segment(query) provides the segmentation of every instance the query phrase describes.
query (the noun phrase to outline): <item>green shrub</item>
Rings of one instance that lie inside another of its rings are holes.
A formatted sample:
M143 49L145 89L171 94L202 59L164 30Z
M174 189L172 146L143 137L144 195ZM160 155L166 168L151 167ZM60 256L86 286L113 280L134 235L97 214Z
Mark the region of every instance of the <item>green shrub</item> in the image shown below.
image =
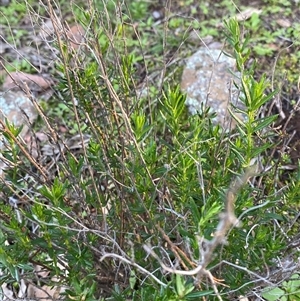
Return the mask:
M273 174L264 169L266 165L266 151L273 146L271 126L277 116L260 117L260 110L277 92L269 92L265 75L256 80L255 65L247 66L249 56L248 39L243 39L238 22L232 18L225 24L227 40L240 72L240 82L235 82L241 93L240 99L245 105L244 111L232 106L231 112L237 123L236 131L226 132L212 122L213 114L208 107L199 115L189 116L185 106L185 96L176 84L166 79L161 83L149 85L143 90L138 89L137 62L149 63L130 52L130 48L123 39L122 30L118 32L116 23L123 27L122 15L116 15L112 28L93 5L80 21L88 30L85 42L86 52L75 53L71 47L57 36L60 58L56 66L61 77L59 88L61 98L56 100L64 105L62 113L70 136L63 137L57 130L57 126L46 114L42 116L50 140L42 147L54 150L41 158L32 157L29 150L18 137L20 131L8 123L2 125L1 131L10 147L2 153L9 166L1 183L3 199L1 204L0 253L1 282L17 283L21 279L34 279L36 265L47 271L48 286L66 286L65 298L72 300L171 300L198 300L202 297L227 300L250 291L265 275L267 267L286 250L286 241L283 234L288 223L287 214L294 216L299 197L296 183L286 194L279 191ZM143 16L144 5L130 5L132 15ZM237 112L246 115L245 121L237 118ZM236 228L236 215L243 224ZM248 176L256 177L242 189L248 180ZM274 232L274 225L280 225Z

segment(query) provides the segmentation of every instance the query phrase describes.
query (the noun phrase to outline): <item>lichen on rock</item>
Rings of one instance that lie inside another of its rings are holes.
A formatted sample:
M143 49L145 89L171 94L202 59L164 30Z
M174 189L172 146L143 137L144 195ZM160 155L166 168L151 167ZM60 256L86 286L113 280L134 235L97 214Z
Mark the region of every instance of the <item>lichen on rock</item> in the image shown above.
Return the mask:
M228 129L234 127L235 123L231 117L228 108L231 103L241 108L244 107L239 99L239 92L234 85L233 82L238 80L238 73L234 73L235 67L235 60L232 58L224 54L221 49L210 49L207 47L202 47L188 59L182 75L181 88L187 95L186 104L191 114L195 114L202 111L202 108L210 107L216 115L214 122Z

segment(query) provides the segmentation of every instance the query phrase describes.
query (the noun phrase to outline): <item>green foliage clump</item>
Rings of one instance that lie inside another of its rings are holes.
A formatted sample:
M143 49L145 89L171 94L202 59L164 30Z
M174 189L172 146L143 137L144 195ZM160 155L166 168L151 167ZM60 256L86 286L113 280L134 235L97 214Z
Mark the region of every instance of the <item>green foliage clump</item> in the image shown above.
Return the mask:
M57 131L58 125L45 114L43 118L48 136L48 146L53 153L34 157L18 137L21 130L8 123L2 125L1 131L9 148L2 155L9 166L0 185L3 196L0 212L0 267L3 273L0 281L16 283L22 278L33 279L37 274L35 268L40 265L48 274L49 285L62 288L66 300L171 300L228 299L249 292L257 282L262 280L266 266L272 266L275 259L282 256L288 248L284 235L285 231L295 232L296 222L290 227L287 216L296 216L298 197L298 179L285 191L278 190L275 176L266 167L266 152L273 147L271 125L278 116L260 116L261 110L278 91L268 92L269 84L265 75L257 78L255 64L247 65L250 56L249 37L243 38L239 24L234 18L225 22L225 35L240 74L235 84L239 91L244 110L233 106L229 109L238 126L233 132L227 132L212 122L214 113L208 108L193 116L188 115L185 104L185 97L178 85L165 77L161 82L144 85L138 75L139 64L144 64L145 69L152 64L135 48L138 43L143 48L149 42L140 41L128 44L124 36L129 32L127 18L143 18L148 4L133 2L115 15L115 20L110 23L110 14L120 5L105 6L107 10L105 14L92 4L79 21L88 29L83 52L75 53L66 42L59 43L60 58L56 63L60 77L59 92L61 104L52 110L65 118L64 125L69 131L69 137L65 137ZM253 181L232 197L236 202L230 201L231 187L242 186L239 175L257 164L257 170ZM243 224L239 227L221 226L226 214L230 214L232 226L235 214ZM221 235L222 243L214 246L209 260L202 262L213 239ZM280 290L280 299L286 290L293 295L296 286L286 282ZM267 301L269 297L274 291L263 292ZM242 121L238 114L246 116ZM79 142L74 145L75 135ZM218 285L224 280L225 286Z

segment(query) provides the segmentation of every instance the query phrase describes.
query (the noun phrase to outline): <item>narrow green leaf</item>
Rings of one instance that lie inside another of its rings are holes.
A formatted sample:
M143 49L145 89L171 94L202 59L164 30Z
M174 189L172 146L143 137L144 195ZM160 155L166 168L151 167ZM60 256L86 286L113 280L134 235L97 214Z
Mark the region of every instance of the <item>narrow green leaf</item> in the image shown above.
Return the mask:
M251 95L249 88L249 79L244 75L241 80L244 94L245 96L245 104L247 107L248 108L252 108L251 105L252 104Z
M255 148L252 150L251 157L254 158L258 155L263 152L267 149L273 145L274 144L268 143L265 144L260 147Z
M212 290L206 290L208 291L204 291L192 292L187 295L186 294L186 299L190 300L194 300L192 299L200 300L197 298L209 295L214 293L214 291Z
M278 93L278 90L276 90L272 92L265 96L261 98L261 100L256 102L255 110L256 109L258 109L263 105L269 101L272 97Z
M182 276L178 274L176 274L176 289L177 293L180 297L184 295L184 291L185 289L183 281Z
M273 116L269 116L259 119L255 122L258 124L254 127L253 132L253 133L258 132L263 129L264 129L277 119L278 115L271 115Z

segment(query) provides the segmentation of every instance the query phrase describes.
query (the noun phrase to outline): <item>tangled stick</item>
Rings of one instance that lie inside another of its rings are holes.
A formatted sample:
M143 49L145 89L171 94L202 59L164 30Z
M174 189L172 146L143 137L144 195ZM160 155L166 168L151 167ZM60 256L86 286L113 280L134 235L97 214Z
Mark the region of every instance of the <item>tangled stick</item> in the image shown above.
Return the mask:
M195 269L189 270L179 270L171 268L165 265L155 252L153 252L151 245L143 245L145 251L152 255L160 264L162 268L166 271L174 274L190 276L197 276L198 281L201 277L201 276L205 275L209 278L211 282L215 292L220 300L222 300L219 294L217 289L216 284L219 281L213 277L209 270L205 269L211 261L213 253L217 246L225 243L226 235L232 226L239 226L239 221L235 215L234 210L234 205L236 198L238 192L242 187L247 182L248 178L254 176L256 173L257 166L255 165L248 168L243 175L239 177L231 183L226 195L225 202L225 206L224 210L220 215L220 220L215 232L214 233L213 239L209 241L204 239L199 240L199 249L202 250L201 255L200 261Z

